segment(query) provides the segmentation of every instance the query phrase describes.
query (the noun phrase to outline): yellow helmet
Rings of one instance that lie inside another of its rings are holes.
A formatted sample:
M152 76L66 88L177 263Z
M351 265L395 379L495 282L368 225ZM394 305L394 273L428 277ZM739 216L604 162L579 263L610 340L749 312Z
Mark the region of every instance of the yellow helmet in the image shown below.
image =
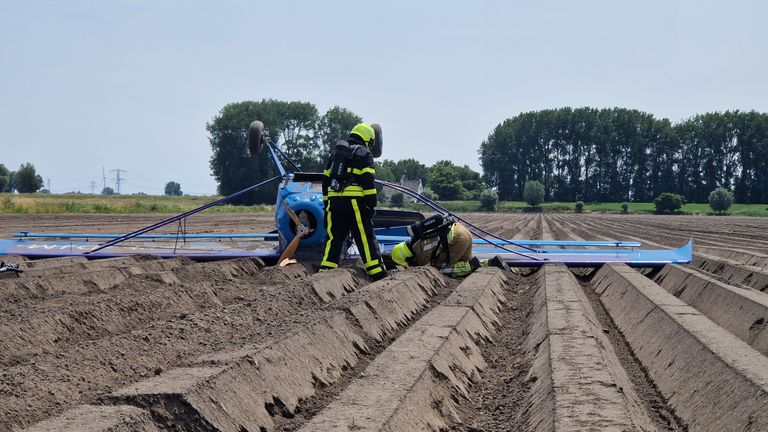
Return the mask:
M359 123L351 130L350 135L356 135L362 139L366 146L369 146L372 140L376 138L374 130L372 126L366 123Z
M406 242L402 242L396 245L395 245L392 251L392 260L398 265L404 267L408 267L407 259L413 256L412 252L409 248Z

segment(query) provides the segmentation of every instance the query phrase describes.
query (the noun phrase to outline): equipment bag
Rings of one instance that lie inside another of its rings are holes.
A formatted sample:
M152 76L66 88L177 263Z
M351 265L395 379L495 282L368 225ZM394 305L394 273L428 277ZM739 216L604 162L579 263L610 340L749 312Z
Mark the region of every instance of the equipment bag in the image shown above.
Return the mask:
M330 159L329 173L330 181L330 188L337 192L344 188L351 181L351 173L348 171L352 164L353 154L356 146L350 146L348 142L343 140L339 140L331 154Z

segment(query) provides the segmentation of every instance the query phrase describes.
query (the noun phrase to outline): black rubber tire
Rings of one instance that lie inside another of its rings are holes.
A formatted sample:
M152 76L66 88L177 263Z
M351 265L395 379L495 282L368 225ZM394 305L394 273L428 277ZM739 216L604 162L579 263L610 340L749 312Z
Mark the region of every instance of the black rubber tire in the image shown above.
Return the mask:
M250 125L247 137L247 141L249 150L251 155L254 156L258 154L263 150L265 145L264 138L264 133L265 129L263 123L257 120L258 121L253 121Z
M375 132L375 143L371 146L370 150L374 158L378 158L382 155L383 151L383 142L382 129L379 124L375 123L371 125Z

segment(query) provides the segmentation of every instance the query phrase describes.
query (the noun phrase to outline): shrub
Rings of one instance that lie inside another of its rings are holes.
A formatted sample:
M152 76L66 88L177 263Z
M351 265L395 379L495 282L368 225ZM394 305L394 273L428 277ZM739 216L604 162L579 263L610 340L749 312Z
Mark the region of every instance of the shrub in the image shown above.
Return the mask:
M544 185L537 181L527 181L524 186L523 197L524 201L528 203L532 207L538 207L544 200L545 192Z
M426 188L422 190L422 195L428 199L433 200L433 201L438 199L437 193L433 192L430 188Z
M654 204L656 208L656 213L674 213L679 211L680 209L686 202L685 198L682 196L674 193L664 192L654 199Z
M582 213L583 211L584 203L581 201L577 201L575 204L575 213Z
M383 191L383 189L377 193L377 203L379 206L384 205L388 202L389 198L388 197Z
M628 214L629 206L628 202L622 202L621 205L621 213L624 214Z
M490 211L495 211L498 203L498 194L494 190L490 189L486 189L481 192L479 197L481 209L484 209Z
M393 194L390 199L390 205L394 207L398 207L402 208L404 205L404 198L403 194L398 192L398 193Z
M732 193L727 189L720 187L715 189L710 193L708 198L709 206L715 211L721 214L729 209L733 203L734 197Z
M466 191L463 197L463 199L467 200L476 201L480 200L481 198L482 191L476 190L472 190L474 191Z

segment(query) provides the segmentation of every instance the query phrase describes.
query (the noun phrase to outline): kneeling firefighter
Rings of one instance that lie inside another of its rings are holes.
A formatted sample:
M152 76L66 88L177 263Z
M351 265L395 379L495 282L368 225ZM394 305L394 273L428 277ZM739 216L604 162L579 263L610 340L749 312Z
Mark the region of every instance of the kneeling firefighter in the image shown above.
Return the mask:
M372 149L376 148L379 155L381 148L380 126L360 123L352 129L347 140L338 141L327 162L322 187L325 212L325 228L328 235L320 268L321 271L338 267L343 246L347 236L351 232L364 264L365 270L371 280L380 280L388 275L382 260L374 231L373 220L377 203L377 193L374 182L375 174Z
M399 266L406 267L410 265L419 266L429 264L438 269L444 274L453 277L462 277L467 276L480 267L490 265L508 269L505 263L500 258L496 257L489 260L480 260L473 256L472 251L473 240L472 235L465 227L458 223L450 216L445 217L438 214L425 219L408 227L409 240L395 245L392 252L392 260Z

